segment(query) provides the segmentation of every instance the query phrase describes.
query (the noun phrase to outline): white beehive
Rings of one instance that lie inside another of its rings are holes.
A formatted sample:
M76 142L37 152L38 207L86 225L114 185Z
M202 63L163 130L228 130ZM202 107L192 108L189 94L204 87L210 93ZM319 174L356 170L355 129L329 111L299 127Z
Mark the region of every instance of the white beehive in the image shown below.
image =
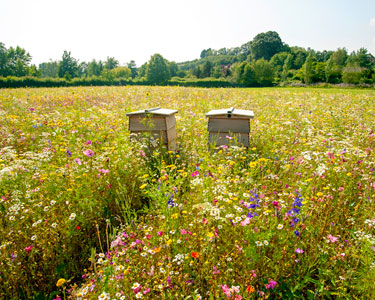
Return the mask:
M166 145L169 150L173 151L176 147L176 125L175 114L179 110L166 109L162 109L158 107L150 109L132 112L126 114L129 118L129 129L131 133L139 135L146 133L153 139L159 139L161 143Z
M237 141L238 144L249 148L250 119L254 118L254 112L249 110L234 109L233 107L229 109L212 110L205 115L209 118L208 124L209 138L209 144L214 144L218 146L225 145L229 145L233 143L233 140Z

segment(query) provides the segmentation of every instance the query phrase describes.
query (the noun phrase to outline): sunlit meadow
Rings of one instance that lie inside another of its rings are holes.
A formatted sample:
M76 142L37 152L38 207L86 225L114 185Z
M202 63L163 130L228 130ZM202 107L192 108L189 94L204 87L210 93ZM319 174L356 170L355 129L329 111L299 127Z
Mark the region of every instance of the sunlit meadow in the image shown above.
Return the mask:
M298 299L320 299L324 298L367 299L375 297L375 107L375 91L315 89L207 89L164 87L95 87L89 88L31 89L0 90L0 299ZM178 141L176 153L134 141L128 130L127 112L156 106L180 110L176 116ZM254 110L255 117L251 122L250 149L237 147L234 139L230 140L233 146L214 149L208 145L207 120L205 113L212 109L233 107Z

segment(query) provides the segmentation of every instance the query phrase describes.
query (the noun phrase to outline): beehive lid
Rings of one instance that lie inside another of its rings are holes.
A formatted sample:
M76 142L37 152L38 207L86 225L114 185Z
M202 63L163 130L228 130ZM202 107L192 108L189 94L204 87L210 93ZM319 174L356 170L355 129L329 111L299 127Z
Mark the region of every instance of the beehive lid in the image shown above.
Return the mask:
M254 114L253 111L248 110L236 109L232 108L226 109L212 110L206 114L206 117L216 116L225 115L229 117L232 116L238 116L249 117L250 119L254 118Z
M125 114L128 116L136 115L149 114L165 116L168 116L178 112L178 110L167 109L163 109L159 107L155 108L154 108L137 111L132 112Z

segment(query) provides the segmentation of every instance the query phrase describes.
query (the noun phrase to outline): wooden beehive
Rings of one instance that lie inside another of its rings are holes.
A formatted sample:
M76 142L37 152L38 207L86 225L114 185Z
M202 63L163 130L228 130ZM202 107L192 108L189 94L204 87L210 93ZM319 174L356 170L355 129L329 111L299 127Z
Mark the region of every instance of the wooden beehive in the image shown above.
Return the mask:
M153 139L158 139L163 144L167 146L168 150L174 151L176 147L176 125L175 114L179 110L165 109L158 108L156 108L132 112L126 114L129 118L129 128L130 132L138 136L142 136L146 133L146 135Z
M228 145L232 144L236 141L240 145L247 147L249 147L250 119L254 118L254 114L253 111L236 109L232 108L228 109L212 110L205 115L209 118L208 124L209 138L209 144L214 144L218 146L224 145Z

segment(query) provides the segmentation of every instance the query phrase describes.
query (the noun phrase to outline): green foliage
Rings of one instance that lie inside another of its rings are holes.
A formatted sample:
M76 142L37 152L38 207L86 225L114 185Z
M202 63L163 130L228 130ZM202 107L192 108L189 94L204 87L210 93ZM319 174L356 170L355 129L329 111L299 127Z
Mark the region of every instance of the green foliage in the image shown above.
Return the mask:
M117 67L109 71L113 74L113 78L123 78L130 79L132 78L132 74L131 70L127 67Z
M29 71L33 69L30 69L31 55L24 49L18 46L16 48L10 47L8 50L3 43L0 43L0 76L23 76L30 75Z
M276 54L283 51L284 46L282 41L277 32L271 31L270 31L256 35L250 44L251 53L254 59L258 60L259 59L264 58L265 60L269 60Z
M311 54L310 52L306 59L305 63L303 66L304 76L304 80L305 84L310 85L312 81L313 69L313 59Z
M56 61L49 61L51 62L46 62L39 64L39 69L41 72L41 77L46 77L57 78L58 76L58 62Z
M113 57L107 57L107 59L104 63L104 68L108 70L111 70L119 66L119 61Z
M73 78L78 76L78 61L70 55L72 53L65 50L63 54L62 59L59 63L58 66L58 74L60 78L64 77L65 78Z
M346 48L339 48L332 54L332 58L335 65L342 67L344 67L346 63L348 56Z
M148 63L146 71L146 78L149 83L154 84L165 84L171 77L170 71L166 60L159 54L154 54Z
M254 71L254 75L256 82L259 86L271 86L273 85L274 75L274 71L271 63L263 59L262 59L255 61L252 66Z
M344 83L353 84L359 84L362 76L363 68L362 68L357 65L351 65L353 66L348 66L343 69L343 76L342 78Z

